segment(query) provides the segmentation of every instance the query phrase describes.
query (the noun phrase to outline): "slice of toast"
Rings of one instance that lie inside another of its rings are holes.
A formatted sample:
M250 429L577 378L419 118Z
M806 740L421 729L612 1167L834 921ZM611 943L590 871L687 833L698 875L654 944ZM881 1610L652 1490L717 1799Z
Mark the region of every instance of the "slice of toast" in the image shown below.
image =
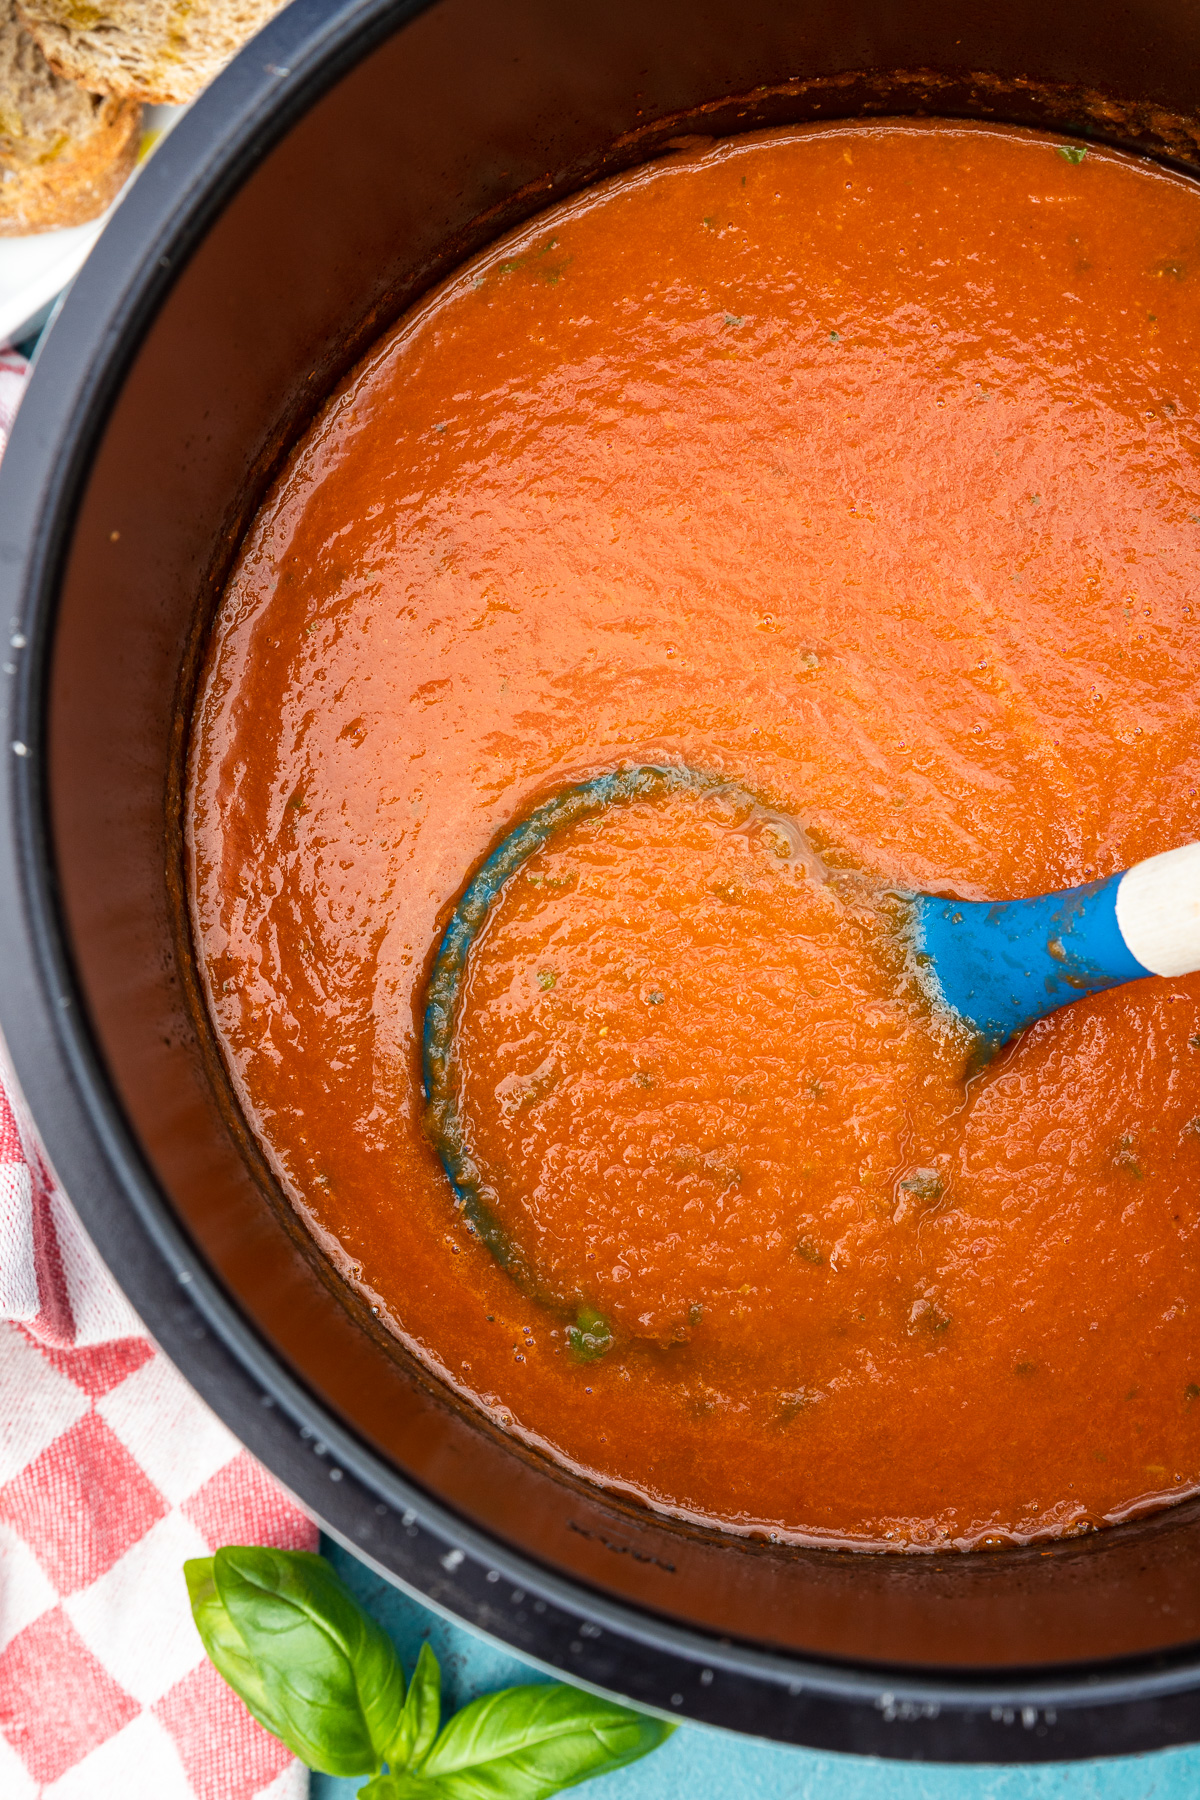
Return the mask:
M242 44L265 24L284 0L20 0L21 15L54 69L90 90L152 103L181 103L191 99L225 66Z
M133 168L141 135L141 107L135 102L86 91L55 73L17 17L13 0L0 0L0 236L24 235L84 223L100 215L113 200Z

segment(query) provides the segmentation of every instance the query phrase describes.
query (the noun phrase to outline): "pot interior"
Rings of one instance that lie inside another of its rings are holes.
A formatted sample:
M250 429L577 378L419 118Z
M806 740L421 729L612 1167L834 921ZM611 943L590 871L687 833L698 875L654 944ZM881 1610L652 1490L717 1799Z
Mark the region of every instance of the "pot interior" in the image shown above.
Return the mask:
M706 1633L809 1657L977 1671L1097 1662L1170 1650L1200 1638L1200 1506L1188 1505L1092 1539L975 1556L874 1557L791 1549L688 1529L578 1483L456 1403L368 1314L292 1216L239 1117L199 1005L181 896L181 751L198 654L235 547L287 449L364 347L430 285L500 232L589 182L658 154L674 138L844 117L925 113L1052 127L1200 168L1200 124L1190 118L1194 12L1182 4L1098 0L1084 15L1015 0L1004 6L861 0L853 9L771 0L749 9L730 0L614 0L584 9L542 0L444 0L424 10L394 7L391 31L303 109L213 218L199 202L183 220L178 275L152 319L126 333L124 373L82 478L63 562L47 679L47 820L55 912L120 1124L204 1260L267 1349L387 1468L487 1535L587 1589Z

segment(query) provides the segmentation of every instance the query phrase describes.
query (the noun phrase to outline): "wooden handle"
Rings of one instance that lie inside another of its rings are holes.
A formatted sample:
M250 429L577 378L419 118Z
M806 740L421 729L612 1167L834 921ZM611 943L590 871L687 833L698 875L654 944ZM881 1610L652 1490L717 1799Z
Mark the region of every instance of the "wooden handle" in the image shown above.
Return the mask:
M1130 951L1144 967L1159 976L1179 976L1200 969L1200 843L1192 843L1146 859L1125 872L1116 891L1116 915L1120 931Z

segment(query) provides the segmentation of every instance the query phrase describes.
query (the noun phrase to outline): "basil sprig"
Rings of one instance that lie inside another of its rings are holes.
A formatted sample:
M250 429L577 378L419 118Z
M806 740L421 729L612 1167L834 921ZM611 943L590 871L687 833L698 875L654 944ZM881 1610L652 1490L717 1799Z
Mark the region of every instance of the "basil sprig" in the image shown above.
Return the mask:
M404 1673L389 1638L361 1608L324 1557L261 1547L228 1547L184 1565L194 1618L210 1660L256 1718L309 1766L329 1774L372 1777L359 1792L364 1800L538 1800L638 1759L662 1743L675 1726L561 1684L512 1687L466 1705L440 1730L440 1669L434 1653L424 1644L406 1692Z

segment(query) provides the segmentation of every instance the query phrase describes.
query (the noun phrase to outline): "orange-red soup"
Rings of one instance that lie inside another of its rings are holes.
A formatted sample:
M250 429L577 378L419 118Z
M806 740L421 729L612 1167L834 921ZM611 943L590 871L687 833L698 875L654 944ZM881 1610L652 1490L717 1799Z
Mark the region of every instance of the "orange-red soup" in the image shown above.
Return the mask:
M972 1076L961 1036L924 1007L906 972L889 888L1005 898L1081 882L1198 835L1200 193L1190 181L1131 159L1010 130L934 123L825 127L752 136L653 164L558 207L466 267L386 337L313 426L254 526L218 618L193 731L190 796L191 901L213 1020L240 1100L292 1201L401 1338L494 1420L595 1479L678 1515L791 1538L872 1546L976 1545L1084 1530L1200 1486L1200 1362L1195 1315L1200 1163L1200 982L1154 980L1091 998L1042 1022ZM460 1115L501 1220L536 1277L518 1286L470 1229L424 1128L419 1032L430 961L458 894L491 845L546 795L609 768L676 761L728 778L758 804L710 791L619 807L560 833L506 886L472 952L457 1033ZM829 879L788 850L789 820L809 835Z

